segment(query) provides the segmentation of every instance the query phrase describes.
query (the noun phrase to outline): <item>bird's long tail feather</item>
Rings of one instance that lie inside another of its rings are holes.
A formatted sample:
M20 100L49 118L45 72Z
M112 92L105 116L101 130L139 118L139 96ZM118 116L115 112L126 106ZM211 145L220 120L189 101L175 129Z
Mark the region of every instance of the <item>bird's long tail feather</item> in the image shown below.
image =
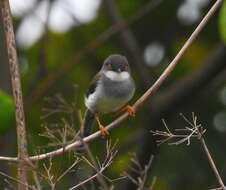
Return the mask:
M95 115L92 111L91 112L88 108L85 113L85 114L82 127L81 134L82 137L86 137L86 136L90 135L93 122L94 122Z

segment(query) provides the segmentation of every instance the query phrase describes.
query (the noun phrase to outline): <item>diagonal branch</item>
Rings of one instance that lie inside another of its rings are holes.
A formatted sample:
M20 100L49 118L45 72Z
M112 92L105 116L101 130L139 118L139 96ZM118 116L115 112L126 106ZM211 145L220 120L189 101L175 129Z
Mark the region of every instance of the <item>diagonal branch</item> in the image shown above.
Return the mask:
M72 69L74 65L79 63L80 59L86 54L91 51L98 48L99 47L106 41L111 37L123 29L134 23L147 14L159 5L159 3L155 3L155 1L150 1L142 7L133 15L125 21L123 20L112 25L93 40L92 40L84 47L68 60L64 63L60 69L50 73L41 81L30 95L29 95L25 106L29 108L32 104L34 102L44 95L43 94L61 78Z
M27 185L23 185L28 183L27 182L27 173L24 160L26 160L28 156L27 147L26 133L25 124L25 120L23 104L22 91L21 87L20 76L16 47L12 21L10 9L9 2L8 0L4 0L0 2L1 4L1 13L3 20L3 25L4 33L6 40L6 44L8 56L10 72L11 76L12 89L15 103L16 127L17 128L18 160L19 160L18 167L18 177L20 181L24 183L25 184L19 183L18 184L18 190L27 189Z
M223 1L224 0L217 0L202 20L195 30L191 35L179 52L173 60L153 85L137 100L133 106L135 110L138 110L139 106L140 108L148 98L152 97L171 73L179 62L179 61L184 54L185 52L190 46L196 38L201 31L205 26L209 20L220 6ZM63 148L58 149L51 152L29 157L30 160L41 160L55 156L64 154L67 150L68 151L73 148L77 147L77 148L81 146L82 145L81 141L77 141L75 142L70 144ZM118 126L118 124L125 120L128 116L127 112L116 119L105 128L108 130L110 130ZM100 136L100 132L99 131L90 135L83 139L86 143L90 142L94 140ZM18 161L18 159L14 157L0 157L0 160L11 161Z

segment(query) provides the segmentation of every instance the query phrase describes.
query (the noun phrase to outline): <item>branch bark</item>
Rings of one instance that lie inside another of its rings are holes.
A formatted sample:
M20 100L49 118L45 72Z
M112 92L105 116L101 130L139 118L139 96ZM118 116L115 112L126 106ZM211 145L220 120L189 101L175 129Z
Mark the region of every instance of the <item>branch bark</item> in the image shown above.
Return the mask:
M9 65L11 77L11 81L13 94L14 98L15 106L16 126L17 130L18 160L19 160L18 167L18 179L23 183L18 183L18 190L22 190L27 189L28 185L27 180L27 174L25 160L28 158L27 145L26 137L25 120L23 105L23 102L21 86L19 68L16 47L12 21L10 9L9 2L8 0L3 0L0 2L1 4L1 11L3 22L3 26L8 56Z
M211 155L209 150L203 137L201 137L201 143L203 148L205 152L211 167L215 175L216 179L217 179L220 186L221 186L222 190L226 190L226 188L217 168Z
M151 104L148 104L149 110L149 120L146 122L150 124L149 125L144 132L135 143L142 142L139 146L138 150L136 154L140 163L144 167L147 163L150 155L156 154L156 150L152 145L154 140L152 134L148 131L153 130L157 130L160 125L162 125L161 120L164 116L170 117L170 115L176 113L178 109L185 105L189 105L196 97L199 92L216 78L220 75L225 75L225 70L226 66L225 62L226 58L226 45L220 44L213 53L210 54L204 62L202 67L196 71L192 73L180 80L176 82L167 88L151 100ZM119 189L128 190L135 188L133 184L129 181L125 181L120 187ZM136 176L136 174L131 171L132 175Z

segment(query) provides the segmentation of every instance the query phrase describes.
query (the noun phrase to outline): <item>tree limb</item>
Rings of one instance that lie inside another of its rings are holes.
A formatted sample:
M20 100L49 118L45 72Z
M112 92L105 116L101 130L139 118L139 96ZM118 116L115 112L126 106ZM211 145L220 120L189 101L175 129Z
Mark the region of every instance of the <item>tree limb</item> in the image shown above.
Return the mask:
M27 189L28 184L27 186L23 184L27 184L27 176L26 165L24 161L25 160L26 160L28 156L27 147L26 133L25 124L25 120L23 104L22 90L21 87L20 76L16 47L12 21L10 9L9 2L8 0L4 0L2 1L1 2L1 10L3 22L4 35L5 35L7 51L8 55L9 65L11 77L12 89L14 98L15 106L16 126L17 130L18 160L19 160L18 167L18 178L22 183L18 183L18 190L22 190Z

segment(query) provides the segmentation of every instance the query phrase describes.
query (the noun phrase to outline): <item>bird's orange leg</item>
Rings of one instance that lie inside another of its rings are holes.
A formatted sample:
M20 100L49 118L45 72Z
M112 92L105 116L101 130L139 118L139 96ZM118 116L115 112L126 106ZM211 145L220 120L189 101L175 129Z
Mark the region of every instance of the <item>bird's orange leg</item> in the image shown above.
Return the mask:
M127 112L129 116L135 117L135 113L136 113L135 109L131 106L129 105L127 105L125 106L118 111L117 110L116 115L123 114L121 113Z
M102 138L106 138L109 134L109 133L106 128L102 125L99 119L99 117L97 113L95 114L95 118L98 124L100 132L101 132L101 136Z

